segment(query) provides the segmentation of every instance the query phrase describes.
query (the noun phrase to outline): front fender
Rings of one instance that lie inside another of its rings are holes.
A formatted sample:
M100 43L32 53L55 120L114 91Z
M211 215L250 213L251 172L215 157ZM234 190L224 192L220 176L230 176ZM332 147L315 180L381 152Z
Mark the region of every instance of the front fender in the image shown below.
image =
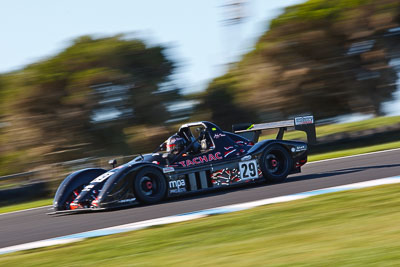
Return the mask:
M133 179L136 173L140 170L145 167L152 167L158 169L162 172L162 167L153 163L147 162L138 162L140 163L127 164L120 167L118 171L109 178L105 183L98 197L97 201L100 208L107 208L113 206L117 203L121 204L124 203L134 202L136 198L135 199L133 188Z
M86 169L83 169L72 173L65 178L58 188L55 195L53 202L53 206L56 211L64 209L63 208L64 203L75 188L85 184L88 184L94 179L102 174L106 172L106 170L99 168L90 168Z

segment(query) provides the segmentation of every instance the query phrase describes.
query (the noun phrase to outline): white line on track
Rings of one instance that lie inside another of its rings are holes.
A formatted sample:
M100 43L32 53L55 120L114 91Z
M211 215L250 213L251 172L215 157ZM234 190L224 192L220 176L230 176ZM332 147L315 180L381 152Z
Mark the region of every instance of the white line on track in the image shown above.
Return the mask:
M43 206L32 208L21 210L15 211L4 213L0 213L0 216L5 215L9 215L13 214L18 213L29 211L40 209L46 208L50 208L53 206L51 205L46 205L48 206Z
M400 176L394 176L396 177L391 177L344 185L305 192L284 196L231 205L225 206L182 214L154 219L150 220L127 224L106 228L59 237L8 247L2 248L0 250L0 255L25 250L39 248L55 245L80 241L92 237L96 237L109 235L143 229L151 226L162 225L192 220L212 215L229 213L253 208L265 205L286 202L306 198L313 196L335 192L358 189L380 185L400 183Z

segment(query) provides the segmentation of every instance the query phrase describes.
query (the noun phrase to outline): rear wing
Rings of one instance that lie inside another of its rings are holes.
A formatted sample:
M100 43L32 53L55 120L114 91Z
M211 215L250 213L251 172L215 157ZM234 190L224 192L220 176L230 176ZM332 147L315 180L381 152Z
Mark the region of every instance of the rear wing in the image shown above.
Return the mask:
M295 117L294 119L269 123L253 124L248 123L232 125L233 132L242 136L254 142L257 142L262 130L272 129L279 128L278 135L277 133L276 139L281 140L283 139L284 132L286 131L288 127L294 127L295 130L304 131L307 135L307 140L308 144L316 144L316 138L315 125L313 116L305 116L301 117Z

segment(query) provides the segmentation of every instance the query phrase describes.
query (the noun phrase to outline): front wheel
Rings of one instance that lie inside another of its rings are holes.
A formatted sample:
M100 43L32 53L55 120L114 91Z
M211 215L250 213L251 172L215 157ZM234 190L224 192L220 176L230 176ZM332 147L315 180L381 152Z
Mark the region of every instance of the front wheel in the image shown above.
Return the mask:
M144 168L137 173L134 179L134 191L136 196L141 203L147 203L145 204L155 203L161 200L165 197L167 191L167 187L166 180L163 174L159 170L152 168Z
M265 150L261 158L260 166L264 177L267 182L271 182L276 183L283 182L286 178L291 170L293 163L290 155L287 150L283 147L275 144L276 145L272 145Z

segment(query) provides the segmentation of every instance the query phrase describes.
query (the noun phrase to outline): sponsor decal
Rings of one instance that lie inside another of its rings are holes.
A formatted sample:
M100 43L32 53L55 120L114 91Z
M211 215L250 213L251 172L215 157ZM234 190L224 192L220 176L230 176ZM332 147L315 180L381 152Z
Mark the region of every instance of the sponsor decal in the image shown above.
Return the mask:
M185 187L186 186L185 181L184 179L178 179L180 180L175 180L169 181L169 186L170 188L174 188Z
M252 129L254 126L254 124L250 125L247 129L248 130Z
M310 124L314 123L313 116L307 116L303 117L296 117L295 120L295 125L299 125Z
M175 171L176 170L172 167L166 167L164 168L163 169L163 173L170 173Z
M226 135L222 133L218 133L220 134L214 134L214 139L219 139L221 137L225 137Z
M215 154L209 153L211 154L195 157L192 160L188 159L183 161L177 162L183 167L188 167L192 165L196 165L205 163L217 160L223 159L220 152L216 152Z
M294 152L299 152L307 150L307 146L305 145L299 145L301 146L296 146L291 148L291 151Z
M170 192L173 193L185 192L186 190L186 184L184 179L178 179L180 180L175 180L169 181L169 184Z
M220 186L232 184L237 182L240 181L240 178L238 170L237 168L231 169L226 168L215 172L211 174L211 181L214 186Z
M225 152L224 155L224 157L226 157L232 153L236 151L236 149L233 149L233 150Z

